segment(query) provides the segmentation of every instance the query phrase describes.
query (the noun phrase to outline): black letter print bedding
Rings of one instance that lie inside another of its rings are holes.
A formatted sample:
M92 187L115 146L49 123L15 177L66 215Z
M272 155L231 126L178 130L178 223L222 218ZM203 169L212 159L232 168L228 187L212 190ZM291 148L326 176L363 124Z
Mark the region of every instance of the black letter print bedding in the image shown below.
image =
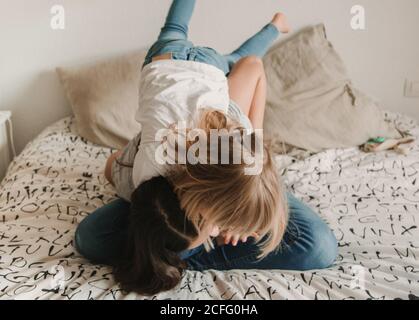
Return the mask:
M325 219L334 231L339 241L339 256L334 266L326 270L305 272L273 271L186 272L180 285L174 290L156 295L155 299L416 299L419 295L419 147L416 143L407 157L391 151L374 154L363 153L356 148L326 151L300 161L279 155L278 160L285 166L284 177L288 190L307 203ZM112 150L96 146L80 138L76 132L73 118L66 118L47 128L29 144L11 166L0 190L0 299L141 299L145 297L123 293L114 280L111 269L107 266L93 265L79 255L73 245L73 236L78 223L90 212L115 198L115 189L104 180L103 167ZM413 120L390 113L390 118L417 137L419 133L419 127Z

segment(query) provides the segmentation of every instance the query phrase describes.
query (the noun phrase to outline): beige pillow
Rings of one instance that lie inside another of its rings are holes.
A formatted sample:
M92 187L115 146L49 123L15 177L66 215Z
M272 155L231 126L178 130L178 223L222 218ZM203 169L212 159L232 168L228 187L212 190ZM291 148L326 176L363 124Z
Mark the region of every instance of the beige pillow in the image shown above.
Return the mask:
M269 52L264 59L269 84L265 125L265 133L275 142L281 141L287 144L311 151L316 152L326 149L351 147L363 144L372 138L380 137L399 138L400 135L393 125L385 121L383 112L374 101L354 87L349 79L343 62L326 37L325 28L323 24L305 29L287 41L278 45Z
M140 52L102 62L89 66L77 68L57 68L57 72L71 104L75 117L79 134L86 139L97 144L118 149L123 148L141 129L141 125L135 121L135 114L138 108L138 97L141 69L145 56L145 52Z

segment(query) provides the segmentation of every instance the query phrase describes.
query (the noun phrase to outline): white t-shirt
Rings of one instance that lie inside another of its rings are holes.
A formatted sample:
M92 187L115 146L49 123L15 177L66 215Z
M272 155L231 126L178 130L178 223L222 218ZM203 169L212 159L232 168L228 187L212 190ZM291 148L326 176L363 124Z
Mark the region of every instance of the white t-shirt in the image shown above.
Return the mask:
M229 100L228 82L224 73L214 66L198 62L178 60L159 60L146 65L143 69L140 82L139 107L135 118L141 125L142 129L141 142L135 158L133 169L133 182L135 187L152 178L160 175L164 176L167 172L167 165L162 165L158 163L155 156L156 150L160 143L155 140L156 133L162 129L167 129L172 125L182 121L191 121L199 109L208 108L219 110L227 114L229 106Z

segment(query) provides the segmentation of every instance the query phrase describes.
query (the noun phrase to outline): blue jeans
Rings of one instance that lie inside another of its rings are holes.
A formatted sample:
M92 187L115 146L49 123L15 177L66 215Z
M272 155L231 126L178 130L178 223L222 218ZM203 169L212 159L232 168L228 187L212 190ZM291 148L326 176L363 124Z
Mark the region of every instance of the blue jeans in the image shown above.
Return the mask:
M164 26L162 29L157 41L153 44L148 53L145 60L144 66L152 62L153 57L168 53L172 53L172 58L176 60L184 60L200 62L212 65L220 69L228 76L232 67L237 61L244 57L252 55L263 57L273 42L279 35L278 29L272 24L268 24L259 32L244 43L236 50L232 53L227 55L222 55L212 48L195 46L188 39L189 24L197 0L174 0L172 4Z
M215 246L214 250L207 253L203 246L180 253L181 258L186 261L189 269L200 271L211 269L215 270L248 269L312 270L326 268L333 264L337 255L337 241L333 233L317 214L289 193L288 198L290 215L289 222L285 235L278 251L272 253L262 260L258 260L259 249L253 238L244 243L240 243L235 247L231 245ZM120 258L124 250L130 209L130 203L122 199L118 199L92 213L81 222L76 232L75 243L77 251L91 261L100 264L115 265Z

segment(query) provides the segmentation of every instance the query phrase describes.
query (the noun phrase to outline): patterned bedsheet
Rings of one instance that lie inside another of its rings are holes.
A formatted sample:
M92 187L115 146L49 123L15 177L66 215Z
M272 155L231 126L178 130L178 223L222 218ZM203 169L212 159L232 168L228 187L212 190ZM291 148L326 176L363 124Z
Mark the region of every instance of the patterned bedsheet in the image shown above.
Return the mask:
M315 209L330 225L339 240L339 256L334 266L327 270L307 272L270 271L186 272L182 283L174 290L151 298L157 299L415 299L419 294L419 147L416 142L409 155L403 156L390 151L377 154L365 154L356 149L330 150L300 161L282 156L278 158L284 167L284 176L288 189ZM0 190L0 299L143 299L135 294L124 295L114 281L110 267L89 264L73 248L73 237L77 224L93 210L114 199L116 191L106 181L102 173L105 162L112 150L96 146L77 136L73 118L66 118L49 127L26 147L22 153L12 164ZM392 114L390 118L419 137L419 128L413 120Z

